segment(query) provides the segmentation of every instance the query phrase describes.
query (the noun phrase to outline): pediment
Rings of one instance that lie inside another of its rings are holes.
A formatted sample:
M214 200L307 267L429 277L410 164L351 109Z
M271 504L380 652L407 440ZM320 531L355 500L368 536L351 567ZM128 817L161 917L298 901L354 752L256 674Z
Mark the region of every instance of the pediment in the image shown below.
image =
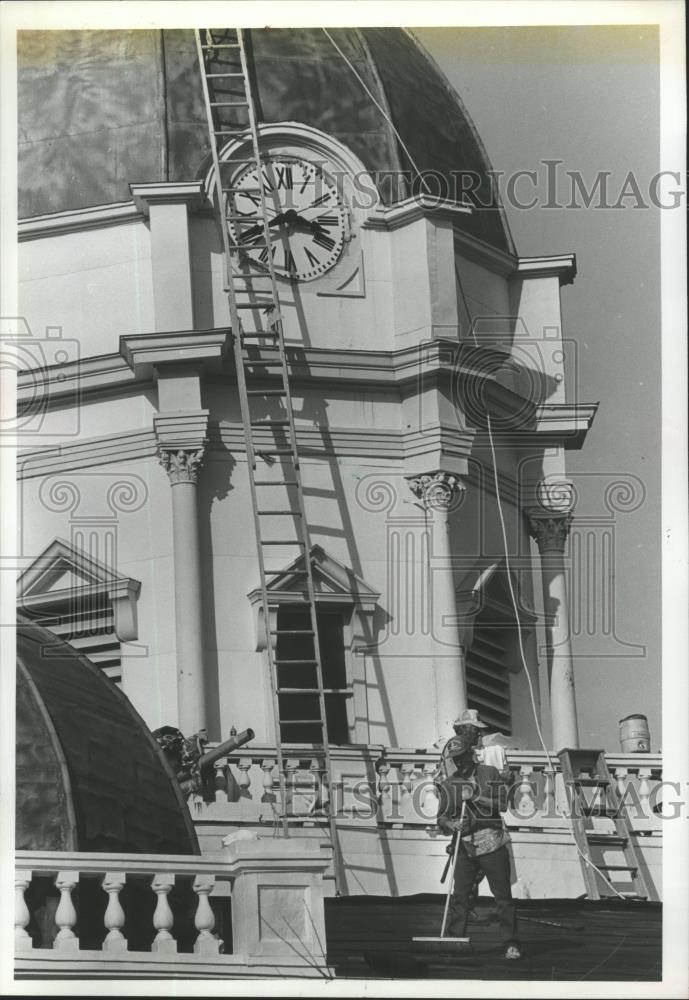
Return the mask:
M365 608L374 608L380 597L380 593L372 588L350 568L337 560L319 545L313 545L310 551L311 566L315 593L327 601L358 605ZM275 604L298 597L302 599L306 588L304 572L304 556L300 556L285 567L281 573L272 578L267 588L270 595L275 597ZM256 588L248 595L252 605L261 601L261 588Z
M105 594L112 601L116 634L123 642L137 638L136 603L140 589L140 582L116 572L110 567L61 538L55 538L44 550L19 576L17 584L17 600L21 608L36 607L54 600L71 598L84 594Z

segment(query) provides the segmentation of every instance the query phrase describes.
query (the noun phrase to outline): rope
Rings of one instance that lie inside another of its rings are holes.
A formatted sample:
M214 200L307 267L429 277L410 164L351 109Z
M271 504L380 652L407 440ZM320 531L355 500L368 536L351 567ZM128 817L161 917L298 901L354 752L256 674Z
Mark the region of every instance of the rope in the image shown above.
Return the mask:
M539 721L533 685L524 650L522 627L512 580L506 525L503 512L496 455L490 414L486 411L488 435L492 459L494 483L504 551L508 587L515 616L520 656L527 680L534 720L539 740L548 762L549 771L555 772L552 759L544 740ZM580 848L574 836L573 824L571 824L574 843L577 851L584 860L601 878L620 899L627 898L615 888L607 877ZM471 316L458 269L456 265L456 275L465 310L469 319L471 332L474 344L478 349L479 345L471 320Z
M413 167L419 179L429 194L433 194L432 193L419 168L399 132L385 109L377 100L370 90L367 85L354 66L326 29L322 28L323 32L332 44L358 81L372 102L381 113L388 124L394 133L406 155Z

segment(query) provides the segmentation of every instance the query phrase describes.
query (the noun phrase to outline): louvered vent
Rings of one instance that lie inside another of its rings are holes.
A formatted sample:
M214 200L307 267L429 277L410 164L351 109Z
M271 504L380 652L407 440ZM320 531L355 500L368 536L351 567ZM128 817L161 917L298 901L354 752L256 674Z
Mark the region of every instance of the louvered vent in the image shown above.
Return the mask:
M493 729L511 736L510 680L507 667L508 659L514 646L514 625L508 616L492 605L480 612L475 623L473 643L466 656L467 699L469 707L478 710L480 717Z
M71 595L47 602L43 600L38 607L24 608L24 612L34 621L49 629L57 636L67 641L86 657L117 685L122 685L120 641L115 633L112 606L103 594L88 595Z

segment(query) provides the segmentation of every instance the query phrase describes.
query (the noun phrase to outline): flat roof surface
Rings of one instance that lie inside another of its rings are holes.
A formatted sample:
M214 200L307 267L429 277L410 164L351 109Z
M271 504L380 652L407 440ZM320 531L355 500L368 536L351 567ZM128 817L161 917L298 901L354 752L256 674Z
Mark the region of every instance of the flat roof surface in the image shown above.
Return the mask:
M500 944L492 897L480 897L476 914L486 922L470 921L467 931L471 944L450 950L429 949L411 941L414 936L439 936L444 906L444 896L425 894L394 898L360 896L325 900L328 959L338 977L380 979L559 980L658 982L662 977L662 904L642 901L550 899L517 901L522 958L518 961L505 960Z

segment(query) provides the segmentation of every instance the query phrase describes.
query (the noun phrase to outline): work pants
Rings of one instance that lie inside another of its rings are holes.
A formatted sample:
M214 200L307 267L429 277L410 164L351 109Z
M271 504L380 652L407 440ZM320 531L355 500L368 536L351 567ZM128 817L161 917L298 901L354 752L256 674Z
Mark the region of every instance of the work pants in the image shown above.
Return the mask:
M507 849L504 845L493 852L477 857L469 857L463 845L460 845L457 858L453 890L449 910L448 935L452 937L464 937L472 896L472 889L478 873L482 872L486 877L495 900L501 940L504 945L516 941L516 908L511 896L510 861Z

